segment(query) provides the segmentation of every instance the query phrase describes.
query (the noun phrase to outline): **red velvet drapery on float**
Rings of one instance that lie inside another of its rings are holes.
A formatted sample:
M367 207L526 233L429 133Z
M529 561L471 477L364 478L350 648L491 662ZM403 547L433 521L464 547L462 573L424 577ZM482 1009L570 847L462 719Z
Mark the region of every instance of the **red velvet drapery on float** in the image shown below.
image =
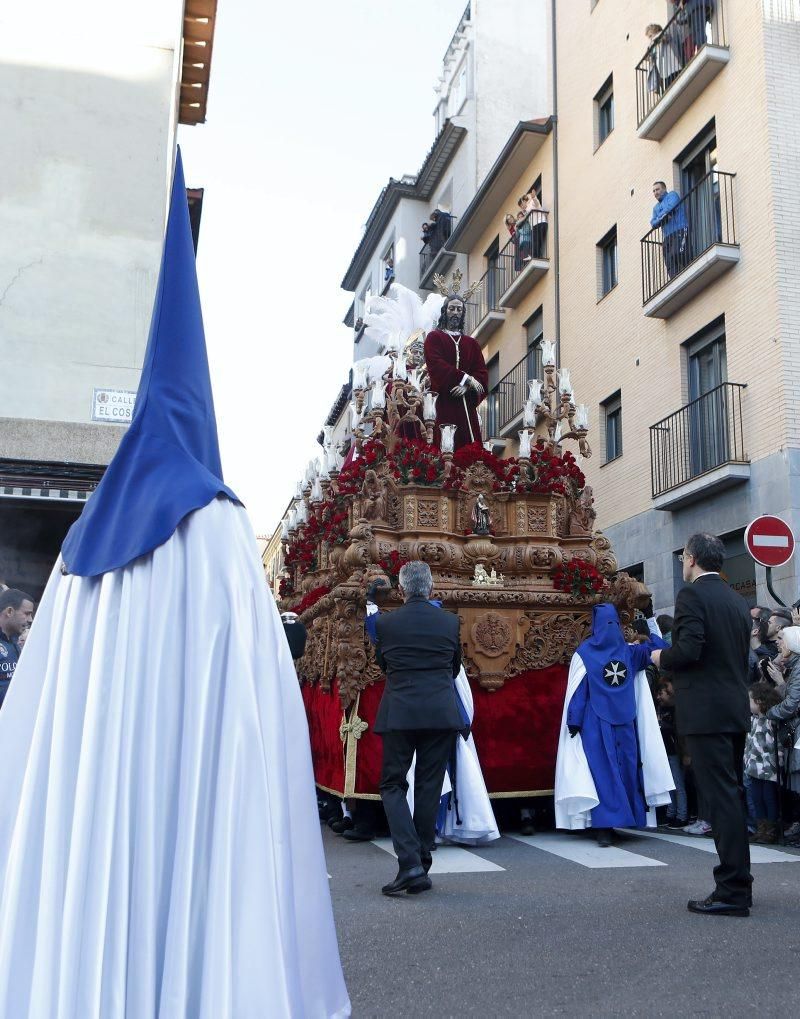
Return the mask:
M473 733L487 787L492 797L525 796L552 792L558 735L566 687L567 669L566 665L555 665L544 669L521 673L508 679L500 690L489 692L471 681L475 710ZM343 744L340 732L343 716L337 688L327 691L316 685L303 684L302 691L309 724L316 782L322 788L341 796L351 795L357 798L379 798L378 788L382 751L381 738L371 731L383 688L383 682L370 685L361 693L357 706L357 717L369 725L357 739L345 732L348 742ZM347 722L354 722L349 712Z

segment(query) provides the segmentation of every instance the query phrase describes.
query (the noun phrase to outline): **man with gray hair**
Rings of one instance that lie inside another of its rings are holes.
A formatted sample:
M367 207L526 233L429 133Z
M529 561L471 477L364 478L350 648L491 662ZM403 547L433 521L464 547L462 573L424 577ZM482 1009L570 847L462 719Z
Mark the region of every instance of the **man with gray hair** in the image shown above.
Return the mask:
M398 582L405 604L393 612L380 615L376 622L376 659L387 679L373 730L383 738L383 758L380 791L399 867L396 878L381 889L385 895L422 892L432 888L428 872L431 866L437 810L448 760L453 752L456 733L464 728L464 721L459 711L454 682L461 666L460 624L458 617L429 603L434 581L428 564L413 560L402 567ZM406 776L416 753L413 818L407 802L408 783Z

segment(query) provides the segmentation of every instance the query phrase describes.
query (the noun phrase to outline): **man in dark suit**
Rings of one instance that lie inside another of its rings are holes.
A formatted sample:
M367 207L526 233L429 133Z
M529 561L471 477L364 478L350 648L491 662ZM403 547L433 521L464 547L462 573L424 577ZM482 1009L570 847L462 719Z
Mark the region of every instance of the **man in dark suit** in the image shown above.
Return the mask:
M453 684L461 665L460 624L457 616L431 605L432 575L427 563L413 560L402 567L398 582L406 604L394 611L377 617L375 656L387 679L373 730L383 738L383 759L380 790L399 867L396 879L382 888L383 894L418 893L431 888L429 873L435 836L435 821L448 759L452 754L456 733L464 727ZM407 774L416 752L413 819L406 798L408 789Z
M745 803L742 786L744 738L750 726L747 679L751 620L747 604L719 575L724 559L724 546L716 536L702 533L690 536L682 553L683 577L687 584L677 595L671 648L652 652L654 664L673 674L677 733L686 738L699 795L708 811L720 863L714 870L716 889L707 899L689 901L688 907L692 912L715 915L749 916L752 883Z

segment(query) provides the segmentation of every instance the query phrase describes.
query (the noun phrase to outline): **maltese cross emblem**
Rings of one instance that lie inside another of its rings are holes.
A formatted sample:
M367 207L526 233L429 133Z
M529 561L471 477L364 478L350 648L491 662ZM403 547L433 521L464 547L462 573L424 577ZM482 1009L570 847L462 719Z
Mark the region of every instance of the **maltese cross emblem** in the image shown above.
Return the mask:
M624 662L617 660L611 660L604 668L603 677L606 684L612 687L618 687L623 684L627 676L627 669Z

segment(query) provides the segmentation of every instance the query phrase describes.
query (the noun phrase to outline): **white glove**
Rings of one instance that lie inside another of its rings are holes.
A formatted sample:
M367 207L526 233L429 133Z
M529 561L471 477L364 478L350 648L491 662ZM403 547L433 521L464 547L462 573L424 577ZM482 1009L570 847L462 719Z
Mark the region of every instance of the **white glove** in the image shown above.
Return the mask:
M464 385L458 385L453 387L450 392L452 396L457 397L463 397L467 391L467 387Z

